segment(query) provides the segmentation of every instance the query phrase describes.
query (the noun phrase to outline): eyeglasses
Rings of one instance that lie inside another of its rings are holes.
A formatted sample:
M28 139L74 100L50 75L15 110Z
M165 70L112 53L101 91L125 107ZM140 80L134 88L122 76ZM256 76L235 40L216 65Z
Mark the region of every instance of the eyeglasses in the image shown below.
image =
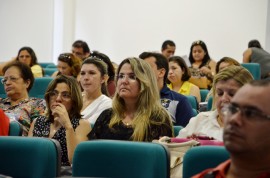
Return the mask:
M71 98L71 97L70 93L65 91L66 92L62 92L58 93L60 92L53 90L55 91L53 91L49 93L50 99L51 99L55 100L60 94L60 97L64 100L70 100Z
M258 109L253 107L241 107L236 104L231 103L233 104L228 104L228 105L223 107L222 110L222 112L223 116L228 117L229 117L239 112L240 112L241 116L247 119L248 120L256 120L260 118L261 119L265 119L270 120L270 115L268 115L264 113Z
M1 83L5 85L8 80L12 81L10 82L15 82L21 77L16 77L18 78L11 76L9 77L3 78L1 81Z
M133 73L129 74L121 74L117 75L117 79L120 80L124 80L126 77L128 81L136 81L137 80L137 76L136 78L135 74L131 74Z

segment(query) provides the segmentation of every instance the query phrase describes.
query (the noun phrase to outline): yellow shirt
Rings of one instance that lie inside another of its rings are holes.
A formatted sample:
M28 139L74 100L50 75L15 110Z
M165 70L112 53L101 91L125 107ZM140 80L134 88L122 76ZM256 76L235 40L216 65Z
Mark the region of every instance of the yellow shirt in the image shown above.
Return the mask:
M185 81L182 85L178 92L179 93L183 95L190 95L190 91L192 86L193 86L195 85L187 81ZM171 90L172 88L172 84L169 84L168 86Z
M43 77L42 68L42 67L38 65L35 65L31 67L31 70L35 78L38 77Z

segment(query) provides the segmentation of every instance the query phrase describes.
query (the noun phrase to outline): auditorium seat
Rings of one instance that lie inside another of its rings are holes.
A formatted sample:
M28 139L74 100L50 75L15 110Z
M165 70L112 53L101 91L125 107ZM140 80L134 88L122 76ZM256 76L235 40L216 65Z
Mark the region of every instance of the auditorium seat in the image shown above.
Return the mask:
M163 145L155 143L141 142L124 141L114 140L95 140L93 141L88 141L80 143L76 148L73 159L73 164L72 169L74 177L98 177L137 178L169 178L170 174L170 158L167 149Z
M2 136L0 139L0 159L1 157L0 166L0 173L7 176L18 178L44 178L42 177L51 178L60 177L61 155L61 151L60 144L56 140L45 138L29 137L7 136Z

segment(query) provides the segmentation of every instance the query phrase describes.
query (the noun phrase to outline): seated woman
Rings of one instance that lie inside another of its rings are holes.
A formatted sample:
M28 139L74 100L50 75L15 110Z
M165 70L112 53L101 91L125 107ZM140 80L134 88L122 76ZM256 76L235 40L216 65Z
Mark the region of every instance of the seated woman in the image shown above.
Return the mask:
M45 137L54 139L58 140L61 146L62 155L61 160L62 166L69 166L72 161L72 158L75 147L74 145L75 143L87 140L87 135L91 129L89 122L85 119L81 119L80 111L82 107L82 98L80 89L78 84L76 80L72 77L67 76L63 75L59 75L50 83L46 91L45 98L47 106L48 106L46 115L38 117L33 123L30 128L28 136L41 137Z
M6 99L0 98L0 108L10 117L15 118L18 122L22 124L23 128L23 136L27 136L30 125L34 119L40 115L44 114L46 107L45 101L43 99L33 98L29 98L28 93L32 87L34 82L34 77L32 72L30 68L26 64L16 61L6 65L3 69L4 77L2 80L7 97Z
M12 60L5 63L0 64L0 74L3 75L2 72L3 67L7 65L7 64L11 62L18 61L23 63L30 67L32 72L35 78L36 77L43 77L44 73L42 68L38 63L38 61L35 53L33 49L29 47L22 47L18 52L17 57L13 59Z
M94 124L97 118L104 110L112 107L112 99L106 96L107 93L106 82L108 78L107 65L102 61L98 58L94 57L91 57L84 60L81 68L80 79L80 84L84 91L83 94L83 105L81 114L83 115L83 118L88 119L88 121L92 124Z
M100 59L107 64L108 78L107 83L107 87L108 95L106 95L112 98L114 96L115 90L115 80L114 82L115 74L115 69L109 57L106 55L97 51L93 51L93 53L91 53L91 57L95 57Z
M89 140L96 139L109 139L122 140L145 141L149 142L162 136L171 136L173 135L171 118L168 113L160 103L159 92L155 75L153 71L148 63L138 58L128 58L123 60L119 66L117 71L116 88L116 92L113 101L113 107L102 112L88 136Z
M193 84L188 81L191 75L190 76L190 72L185 62L181 57L177 56L174 56L169 58L169 66L168 79L170 82L170 84L168 86L170 89L184 95L190 95L195 96L198 103L202 102L201 101L200 90L197 86Z
M230 66L220 71L214 78L213 87L213 104L217 108L213 111L203 112L199 113L196 117L191 118L188 125L184 128L180 130L178 137L182 138L191 137L205 136L213 138L217 140L222 141L223 140L222 136L223 132L223 117L221 113L221 110L224 105L229 103L232 98L239 88L241 88L244 84L249 82L253 80L253 78L249 71L244 68L240 66Z
M239 66L240 66L240 63L234 59L229 57L224 57L222 58L217 62L215 71L217 75L217 73L220 73L218 72L225 68L232 65ZM207 101L209 100L209 96L210 98L213 94L213 90L212 87L208 94L206 98L206 102Z
M216 62L214 61L210 58L206 44L203 41L199 40L194 42L193 42L190 49L189 60L191 65L190 69L191 73L191 77L190 81L195 84L200 88L205 88L210 89L212 85L213 77L215 73Z
M35 53L32 48L28 47L24 47L19 50L16 60L17 60L28 65L31 69L31 70L34 75L34 77L43 77L44 72L43 72L42 68L38 63L38 61Z
M52 75L52 77L56 77L58 75L63 74L61 75L73 76L73 77L78 79L80 77L78 77L80 72L81 64L82 60L74 55L75 54L69 53L62 53L64 54L60 54L58 58L58 63L57 65L58 71L54 72Z

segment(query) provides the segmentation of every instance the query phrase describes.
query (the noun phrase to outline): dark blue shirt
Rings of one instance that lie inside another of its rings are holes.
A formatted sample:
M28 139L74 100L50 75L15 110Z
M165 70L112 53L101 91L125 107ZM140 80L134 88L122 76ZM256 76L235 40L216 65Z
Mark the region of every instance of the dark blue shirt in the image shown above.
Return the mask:
M187 98L183 95L178 93L171 90L170 90L165 84L160 92L161 104L162 102L163 107L165 107L171 115L173 124L175 125L179 125L185 127L188 123L191 117L193 117L193 112L192 107Z

